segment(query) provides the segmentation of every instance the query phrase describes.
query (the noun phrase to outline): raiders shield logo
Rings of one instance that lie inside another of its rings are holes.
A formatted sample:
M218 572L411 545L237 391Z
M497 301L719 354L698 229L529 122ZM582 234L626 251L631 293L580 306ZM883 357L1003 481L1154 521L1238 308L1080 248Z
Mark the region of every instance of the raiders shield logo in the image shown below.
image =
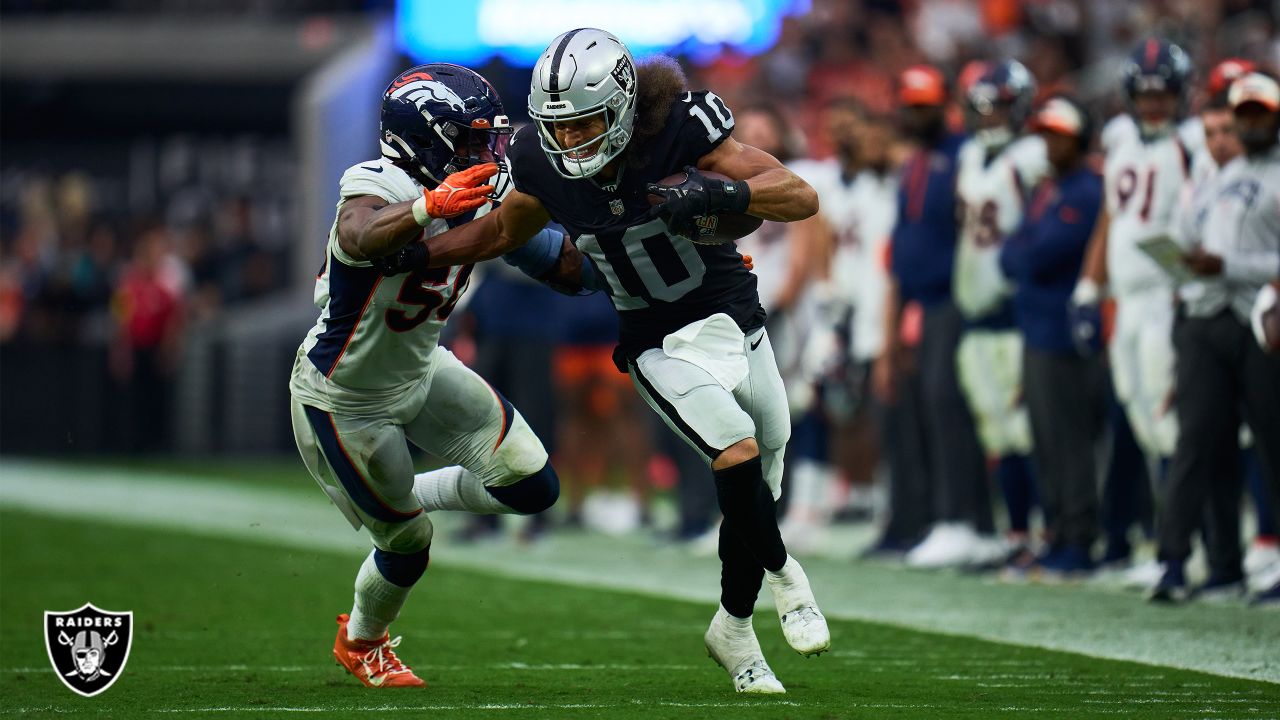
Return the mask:
M48 654L55 671L66 686L82 696L91 697L103 692L117 680L127 661L132 639L132 612L113 612L101 610L89 603L75 610L64 612L45 612L45 637Z

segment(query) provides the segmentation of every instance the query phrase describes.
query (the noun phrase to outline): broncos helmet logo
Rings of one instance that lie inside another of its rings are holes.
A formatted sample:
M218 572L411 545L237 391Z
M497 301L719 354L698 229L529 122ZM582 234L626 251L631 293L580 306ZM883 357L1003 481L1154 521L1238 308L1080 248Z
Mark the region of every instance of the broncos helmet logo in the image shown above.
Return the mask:
M426 102L431 101L442 103L459 112L466 112L465 101L453 90L439 81L433 80L416 80L397 86L393 86L389 96L394 98L408 100L421 110Z

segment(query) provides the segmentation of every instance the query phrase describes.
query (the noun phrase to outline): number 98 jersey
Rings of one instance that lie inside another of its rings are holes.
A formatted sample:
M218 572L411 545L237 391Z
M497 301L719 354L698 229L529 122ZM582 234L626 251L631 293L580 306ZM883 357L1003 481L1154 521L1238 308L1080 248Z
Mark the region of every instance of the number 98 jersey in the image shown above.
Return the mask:
M745 268L733 244L702 245L668 233L664 220L651 216L645 186L694 165L730 136L734 118L722 100L709 91L687 92L671 101L663 128L651 137L635 137L621 158L621 174L607 182L599 178L571 179L561 177L541 147L537 127L525 126L513 136L507 156L517 190L538 199L554 221L564 227L580 251L587 255L607 282L611 299L620 316L620 344L625 355L633 359L647 349L661 346L664 337L690 323L720 312L730 315L744 332L763 327L765 314L758 297L755 276ZM638 117L655 109L638 107Z
M426 376L429 356L437 345L440 331L466 288L472 269L471 265L440 268L384 277L367 262L354 260L339 246L336 219L328 239L325 262L316 280L314 299L322 314L300 347L290 389L306 403L330 411L347 409L332 406L344 396L343 390L353 390L351 402L364 398L376 405ZM350 167L341 178L338 210L349 197L378 196L390 204L417 199L423 188L389 162L381 159ZM428 237L447 231L450 223L436 218L423 232ZM487 212L487 204L478 213Z
M974 320L998 311L1010 292L1008 283L999 267L999 253L1004 240L1016 230L1023 218L1025 201L1033 188L1050 171L1043 140L1033 135L1016 139L992 158L977 140L969 139L960 148L957 159L957 196L963 214L953 280L953 289L957 305L967 318Z

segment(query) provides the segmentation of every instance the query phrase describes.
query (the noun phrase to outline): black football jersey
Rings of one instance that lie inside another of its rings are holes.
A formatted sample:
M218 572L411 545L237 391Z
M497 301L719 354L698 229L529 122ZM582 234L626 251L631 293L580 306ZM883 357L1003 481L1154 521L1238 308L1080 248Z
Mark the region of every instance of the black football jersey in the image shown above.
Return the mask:
M755 278L732 243L703 245L669 234L664 220L651 214L645 186L694 165L730 135L734 120L722 99L708 91L693 91L673 101L664 129L639 147L628 148L620 175L609 186L597 178L571 179L560 176L541 147L538 129L533 124L517 131L507 152L517 190L538 198L553 220L565 228L580 251L587 255L607 282L609 295L620 316L620 343L622 352L633 359L648 348L660 347L664 337L688 324L720 312L730 315L746 333L764 325L765 313L759 302Z

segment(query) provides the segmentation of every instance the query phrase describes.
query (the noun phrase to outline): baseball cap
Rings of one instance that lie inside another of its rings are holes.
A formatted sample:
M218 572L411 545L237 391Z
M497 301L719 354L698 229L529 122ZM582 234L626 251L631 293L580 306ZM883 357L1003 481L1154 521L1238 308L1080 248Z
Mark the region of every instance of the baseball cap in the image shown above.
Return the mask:
M1074 103L1062 97L1053 97L1046 102L1032 117L1029 122L1030 128L1034 131L1045 130L1075 137L1079 137L1085 133L1086 120L1081 111Z
M1228 94L1228 101L1233 109L1247 103L1259 103L1273 113L1280 109L1280 84L1270 77L1260 73L1254 72L1241 77L1231 84Z
M937 68L927 65L914 65L903 71L899 77L898 100L901 105L930 105L939 106L945 103L947 94L946 81L942 74Z
M1227 90L1235 80L1256 70L1256 64L1249 60L1241 58L1226 58L1213 67L1209 74L1206 88L1209 95L1216 95Z

